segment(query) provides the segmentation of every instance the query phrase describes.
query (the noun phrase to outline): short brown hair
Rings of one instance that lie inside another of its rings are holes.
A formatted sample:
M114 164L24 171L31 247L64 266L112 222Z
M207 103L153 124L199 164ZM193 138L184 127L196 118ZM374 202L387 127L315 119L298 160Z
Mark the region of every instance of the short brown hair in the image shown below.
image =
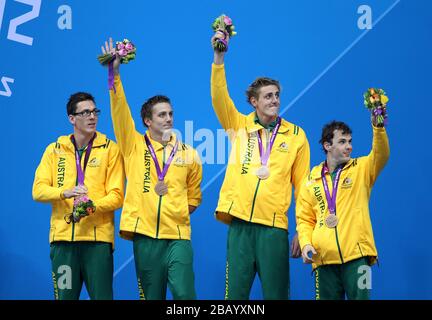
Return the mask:
M319 142L320 143L324 151L327 155L327 151L324 147L324 143L328 142L331 146L334 136L334 131L337 130L341 131L343 135L347 134L351 135L352 134L352 130L351 129L346 123L338 121L333 120L325 125L322 129L322 133L321 138Z
M247 102L251 104L250 100L253 96L256 99L260 98L259 97L259 91L262 87L271 85L275 85L278 89L280 91L281 89L279 81L270 78L264 77L258 77L253 83L249 85L248 89L246 90Z
M94 98L90 93L84 92L78 92L71 95L67 103L67 114L70 115L74 115L76 111L77 107L77 104L83 101L87 101L89 100L95 103L95 99Z
M142 105L141 112L141 116L143 124L147 127L144 120L147 118L152 120L152 116L153 106L159 103L163 103L163 102L167 103L171 105L171 101L170 100L167 96L161 95L157 95L150 98Z

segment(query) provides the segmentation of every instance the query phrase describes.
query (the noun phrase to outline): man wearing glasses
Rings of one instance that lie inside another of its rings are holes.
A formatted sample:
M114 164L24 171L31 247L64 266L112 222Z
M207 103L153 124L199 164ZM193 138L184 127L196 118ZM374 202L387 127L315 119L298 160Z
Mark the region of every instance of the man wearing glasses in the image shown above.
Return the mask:
M51 202L52 208L50 235L52 271L55 298L61 300L79 299L83 281L91 299L112 299L114 230L114 211L122 206L124 189L124 171L122 159L118 146L104 135L96 130L100 110L96 108L93 96L87 93L80 92L72 95L67 104L67 112L69 120L73 127L73 134L60 137L48 146L36 171L33 187L33 199L42 202ZM80 217L73 214L78 199L90 199L93 204L88 216Z

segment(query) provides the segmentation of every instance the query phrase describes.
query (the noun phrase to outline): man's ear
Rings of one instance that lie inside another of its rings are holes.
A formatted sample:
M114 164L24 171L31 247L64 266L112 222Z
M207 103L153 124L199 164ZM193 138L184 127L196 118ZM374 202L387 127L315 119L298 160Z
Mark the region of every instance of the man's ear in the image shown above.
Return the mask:
M144 122L147 127L149 127L151 125L152 121L152 120L148 118L144 118Z
M331 143L327 142L324 142L323 147L324 145L324 149L328 152L331 146Z
M251 105L255 108L257 107L257 99L255 97L251 97L249 101L250 101Z
M69 122L73 125L75 125L75 117L72 115L68 115Z

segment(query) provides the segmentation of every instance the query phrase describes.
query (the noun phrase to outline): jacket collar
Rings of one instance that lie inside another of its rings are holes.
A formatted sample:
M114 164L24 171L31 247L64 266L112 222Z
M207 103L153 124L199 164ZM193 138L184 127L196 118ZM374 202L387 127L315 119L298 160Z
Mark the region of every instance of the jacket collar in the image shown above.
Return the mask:
M246 122L246 129L248 134L258 131L264 128L259 122L260 121L256 121L257 117L255 111L254 111L247 115ZM288 122L282 118L281 119L281 125L279 129L278 133L285 133L289 131L290 127Z
M164 145L152 139L150 134L148 130L147 129L146 134L150 141L155 151L158 151L163 149L164 147ZM170 141L167 144L167 146L169 146L172 148L174 148L176 141L178 140L175 134L173 133L171 133ZM144 142L145 144L145 139L143 135ZM180 141L179 142L180 144Z
M57 140L58 143L74 151L74 146L71 140L72 133L71 135L63 136L59 137ZM96 137L93 143L93 147L99 147L106 144L107 143L107 139L106 135L97 131L96 132Z
M313 168L310 175L311 179L315 180L317 179L321 179L321 175L322 169L325 163L325 160L318 165ZM351 158L345 165L342 170L343 171L348 169L353 163L355 159Z
M278 121L277 120L276 118L275 120L268 125L266 129L268 129L273 130L276 126ZM255 110L255 118L254 120L255 124L261 124L265 129L264 125L262 125L256 112Z

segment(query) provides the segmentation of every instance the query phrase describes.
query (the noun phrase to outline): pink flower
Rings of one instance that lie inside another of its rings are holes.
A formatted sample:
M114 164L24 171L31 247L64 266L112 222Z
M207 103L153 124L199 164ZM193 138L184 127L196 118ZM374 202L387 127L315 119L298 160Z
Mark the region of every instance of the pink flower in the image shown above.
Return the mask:
M128 51L132 51L134 48L133 44L130 42L128 42L125 47L126 50Z
M120 49L118 52L118 54L122 57L126 56L128 54L127 50L123 48L124 49Z
M229 26L232 25L232 21L228 16L224 16L224 21L225 25Z
M117 50L119 51L125 48L125 46L122 42L118 42L116 48L117 46Z

